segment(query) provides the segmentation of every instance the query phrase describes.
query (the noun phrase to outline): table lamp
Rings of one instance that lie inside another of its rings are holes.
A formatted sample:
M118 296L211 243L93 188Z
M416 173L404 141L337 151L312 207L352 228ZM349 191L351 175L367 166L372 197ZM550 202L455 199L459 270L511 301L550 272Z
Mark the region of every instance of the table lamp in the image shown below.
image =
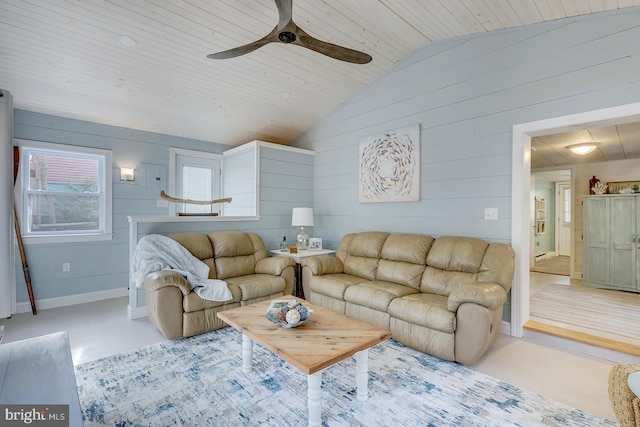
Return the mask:
M296 247L297 245L298 250L304 250L308 249L309 241L309 237L304 228L306 226L314 226L313 209L309 208L297 207L299 208L293 208L292 215L292 226L301 226L300 231L297 236Z

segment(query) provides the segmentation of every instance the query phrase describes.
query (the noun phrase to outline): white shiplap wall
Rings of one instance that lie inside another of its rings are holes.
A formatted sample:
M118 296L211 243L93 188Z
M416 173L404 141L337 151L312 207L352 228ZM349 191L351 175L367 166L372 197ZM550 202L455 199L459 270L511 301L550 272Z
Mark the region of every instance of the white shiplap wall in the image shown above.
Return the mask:
M624 12L604 13L437 42L415 52L378 80L295 141L294 146L315 150L314 204L317 234L333 249L345 233L363 230L383 230L395 232L413 232L434 235L466 235L504 243L511 243L512 128L517 124L635 102L640 98L640 8L632 8ZM358 204L358 145L362 137L419 122L421 129L421 201L412 203ZM495 221L484 220L485 207L499 208L499 219ZM505 316L509 318L509 309L505 307Z

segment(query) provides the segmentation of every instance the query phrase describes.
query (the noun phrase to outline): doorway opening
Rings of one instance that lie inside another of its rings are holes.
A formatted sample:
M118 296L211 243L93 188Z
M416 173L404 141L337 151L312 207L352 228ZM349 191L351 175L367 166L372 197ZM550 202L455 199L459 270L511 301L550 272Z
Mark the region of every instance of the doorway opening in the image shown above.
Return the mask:
M604 126L640 121L640 103L626 105L533 122L513 126L512 161L512 244L516 253L516 261L514 281L511 293L511 308L510 331L512 336L522 337L524 333L524 325L529 317L529 304L530 282L529 278L530 260L530 229L533 219L531 214L532 210L530 197L531 191L531 137L554 133L566 132L589 127Z

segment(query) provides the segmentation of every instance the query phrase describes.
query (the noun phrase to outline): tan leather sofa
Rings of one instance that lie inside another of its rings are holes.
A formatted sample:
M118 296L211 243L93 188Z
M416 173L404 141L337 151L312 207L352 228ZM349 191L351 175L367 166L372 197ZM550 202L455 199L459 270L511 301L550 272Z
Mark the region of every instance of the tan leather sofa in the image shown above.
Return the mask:
M472 365L490 348L499 336L503 307L512 283L514 268L514 251L510 246L467 237L433 237L414 234L392 234L384 232L363 232L344 235L334 257L320 256L302 259L302 268L304 292L311 302L391 331L393 339L406 345L446 360Z
M167 339L192 336L220 328L226 325L217 318L218 312L264 300L292 294L294 289L295 261L287 257L268 257L264 242L258 234L239 231L217 231L209 234L194 232L175 233L169 236L187 249L196 257L204 262L210 267L209 278L225 280L232 294L232 300L224 302L205 300L197 295L183 276L171 270L152 272L145 277L143 284L146 291L146 299L150 321L163 333Z

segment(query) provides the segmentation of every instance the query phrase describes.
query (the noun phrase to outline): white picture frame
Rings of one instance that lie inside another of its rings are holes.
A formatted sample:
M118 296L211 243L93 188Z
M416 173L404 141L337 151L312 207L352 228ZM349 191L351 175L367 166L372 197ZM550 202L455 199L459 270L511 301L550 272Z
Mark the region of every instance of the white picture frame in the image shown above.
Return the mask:
M322 239L320 238L310 238L309 241L309 245L308 249L312 251L321 251L322 249Z
M366 137L359 143L359 203L420 201L420 124L413 125Z

